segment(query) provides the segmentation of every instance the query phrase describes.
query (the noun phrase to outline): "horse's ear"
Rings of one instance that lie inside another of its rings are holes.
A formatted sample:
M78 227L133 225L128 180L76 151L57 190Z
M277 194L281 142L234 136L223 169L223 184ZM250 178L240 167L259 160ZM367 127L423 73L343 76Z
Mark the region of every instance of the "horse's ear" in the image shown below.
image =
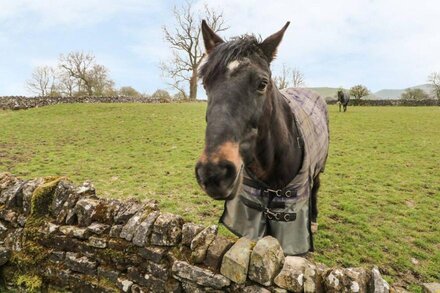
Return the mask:
M281 30L266 38L260 45L260 46L270 63L274 58L275 58L277 49L282 39L284 34L290 23L290 21L288 21Z
M202 20L202 33L205 47L206 51L208 54L219 44L224 42L222 38L217 35L208 25L205 20Z

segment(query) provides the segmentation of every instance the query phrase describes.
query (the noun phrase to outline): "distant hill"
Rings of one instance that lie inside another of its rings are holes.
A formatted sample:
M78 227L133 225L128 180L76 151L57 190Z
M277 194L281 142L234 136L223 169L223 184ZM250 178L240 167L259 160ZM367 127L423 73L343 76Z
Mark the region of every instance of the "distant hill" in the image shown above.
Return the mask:
M379 99L399 99L402 93L404 93L405 89L384 89L374 93L375 96ZM423 85L419 85L411 87L409 88L413 89L421 89L430 95L432 90L432 86L428 84L421 84Z
M364 99L400 99L401 94L407 89L383 89L373 93L363 98ZM332 98L334 99L339 88L329 87L311 87L307 89L315 91L325 98ZM432 91L432 86L428 84L424 84L415 86L409 88L414 89L421 89L430 95ZM347 88L343 90L348 90Z

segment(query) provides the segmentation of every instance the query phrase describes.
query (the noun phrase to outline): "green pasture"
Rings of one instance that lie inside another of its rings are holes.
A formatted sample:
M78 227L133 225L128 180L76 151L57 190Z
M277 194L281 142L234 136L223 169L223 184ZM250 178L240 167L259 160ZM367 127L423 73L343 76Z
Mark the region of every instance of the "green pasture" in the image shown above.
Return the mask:
M336 106L330 106L331 146L326 172L321 178L319 231L315 238L316 251L311 257L328 265L357 266L378 265L392 284L412 284L410 290L419 291L416 283L440 280L440 107L350 107L347 113L339 113ZM217 223L224 204L212 200L203 194L194 180L194 165L203 147L205 103L187 104L90 104L60 105L20 111L0 111L0 171L7 171L25 178L52 175L65 175L78 184L87 179L93 180L100 196L112 198L125 198L132 197L158 199L163 210L183 215L188 220L206 224Z

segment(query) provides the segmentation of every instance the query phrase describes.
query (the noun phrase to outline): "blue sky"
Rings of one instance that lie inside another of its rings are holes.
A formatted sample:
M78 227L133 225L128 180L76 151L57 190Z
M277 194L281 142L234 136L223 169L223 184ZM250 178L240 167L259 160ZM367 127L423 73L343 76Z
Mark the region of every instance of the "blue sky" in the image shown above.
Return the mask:
M223 34L223 38L245 33L255 33L264 37L280 29L288 19L292 22L279 49L278 59L271 65L275 73L280 70L282 64L298 68L304 73L307 86L350 86L361 83L375 91L385 88L403 88L424 83L431 72L440 70L440 2L436 0L402 1L394 0L382 1L366 0L350 1L304 0L262 1L240 0L208 1L194 1L195 7L200 7L205 3L223 11L230 29ZM183 1L129 0L124 1L116 0L101 1L95 0L41 0L37 1L23 0L0 0L0 95L30 95L25 86L25 81L29 78L34 67L41 65L55 65L59 54L77 50L95 53L98 62L109 68L111 77L116 83L116 87L130 85L142 92L153 93L157 88L168 88L158 68L159 61L168 59L171 52L164 41L161 29L163 25L173 26L171 10L174 5L181 6Z

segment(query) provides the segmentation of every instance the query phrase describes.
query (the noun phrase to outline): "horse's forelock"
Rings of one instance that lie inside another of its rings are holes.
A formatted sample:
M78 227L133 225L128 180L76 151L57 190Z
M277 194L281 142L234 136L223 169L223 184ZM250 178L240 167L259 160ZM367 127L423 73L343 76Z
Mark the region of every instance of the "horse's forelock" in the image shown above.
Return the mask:
M240 61L245 58L255 55L263 58L264 54L259 46L261 40L257 39L254 35L243 35L245 36L236 37L225 43L219 44L206 58L200 68L199 74L205 84L208 85L215 81L218 76L226 72L230 63L234 61Z

